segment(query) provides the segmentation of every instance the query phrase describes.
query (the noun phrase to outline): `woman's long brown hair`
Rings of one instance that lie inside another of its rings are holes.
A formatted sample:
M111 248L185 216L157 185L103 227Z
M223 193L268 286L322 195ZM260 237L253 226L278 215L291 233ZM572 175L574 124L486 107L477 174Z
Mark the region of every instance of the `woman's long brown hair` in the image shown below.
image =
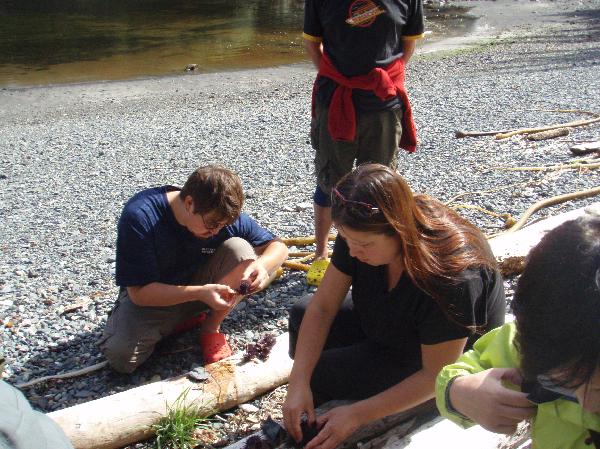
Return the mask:
M467 268L481 267L496 268L496 262L485 237L480 230L442 203L426 195L414 195L405 180L397 173L388 167L378 164L367 164L359 166L340 181L335 188L348 200L372 204L379 208L379 212L369 216L355 212L355 208L345 207L344 202L334 201L332 207L332 217L336 225L346 226L358 231L381 233L400 236L404 267L411 280L421 289L437 300L443 301L445 288L461 281L460 275Z

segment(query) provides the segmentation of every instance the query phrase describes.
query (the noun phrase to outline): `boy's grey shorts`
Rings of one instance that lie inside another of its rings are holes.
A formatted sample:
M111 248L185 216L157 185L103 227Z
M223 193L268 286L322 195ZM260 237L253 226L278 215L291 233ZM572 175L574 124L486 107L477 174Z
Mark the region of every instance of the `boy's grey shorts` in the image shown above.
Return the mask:
M207 305L199 301L189 302L172 306L162 307L147 307L135 305L130 299L126 288L122 288L113 309L110 314L102 337L99 343L100 348L112 367L117 371L125 373L131 373L151 355L156 344L164 337L172 333L177 325L201 312L210 310ZM233 237L225 241L215 252L192 279L189 285L202 285L212 283L217 283L243 261L256 259L257 256L252 246L245 240L237 237Z

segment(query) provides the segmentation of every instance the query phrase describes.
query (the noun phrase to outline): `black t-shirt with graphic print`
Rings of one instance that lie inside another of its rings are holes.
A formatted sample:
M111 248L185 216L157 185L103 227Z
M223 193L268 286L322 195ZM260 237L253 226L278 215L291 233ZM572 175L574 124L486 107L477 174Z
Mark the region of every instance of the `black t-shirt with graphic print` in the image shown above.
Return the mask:
M499 272L483 268L467 269L462 276L463 281L456 285L448 286L444 301L449 316L445 313L437 302L414 284L405 272L391 292L387 288L387 266L374 266L361 262L350 255L346 242L339 235L336 240L331 262L338 270L352 277L352 300L363 331L369 340L384 346L403 352L409 360L421 361L421 344L430 345L461 338L468 337L467 348L483 333L503 324L505 315L505 297L502 279ZM479 333L474 333L468 326L479 326Z
M421 36L424 31L422 0L305 0L304 33L313 38L322 39L324 50L340 73L348 77L366 74L376 67L384 67L403 55L402 38L408 36ZM371 92L354 88L353 96L356 106L363 110L377 110L401 106L398 98L383 103ZM336 84L330 79L321 77L318 82L317 100L328 104Z

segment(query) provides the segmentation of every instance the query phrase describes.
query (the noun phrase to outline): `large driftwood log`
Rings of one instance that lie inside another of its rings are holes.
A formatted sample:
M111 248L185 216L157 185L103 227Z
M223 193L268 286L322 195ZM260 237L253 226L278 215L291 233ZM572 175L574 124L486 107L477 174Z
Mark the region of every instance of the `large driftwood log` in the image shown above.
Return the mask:
M529 252L542 238L548 232L566 221L571 220L583 215L587 212L600 214L600 202L596 202L589 206L573 210L569 212L553 216L519 230L512 233L504 233L489 240L491 248L502 269L504 274L513 274L519 272L518 266L521 270L524 266L524 261Z
M437 412L434 400L430 400L409 410L385 417L368 424L360 428L335 449L374 448L378 446L372 446L372 442L377 440L380 436L392 431L397 435L401 434L405 435L437 416ZM228 446L224 449L244 449L248 440L254 437L267 438L260 429L255 433L244 438L231 445ZM343 405L352 403L352 401L329 401L315 410L318 416L333 408ZM294 445L291 442L287 441L275 447L278 449L294 449Z
M293 361L288 356L288 334L282 334L277 340L268 359L262 363L249 362L243 365L237 365L239 357L231 358L206 366L209 378L206 382L200 383L193 382L183 376L142 386L120 393L47 414L62 427L76 449L115 449L147 438L152 435L151 426L167 413L169 407L180 398L184 399L182 405L190 405L197 408L199 415L207 416L245 402L278 386L287 382ZM186 390L188 395L182 395Z
M463 429L445 418L438 417L412 431L407 436L404 429L392 429L377 439L373 444L360 446L359 449L429 449L441 447L445 449L519 449L528 447L529 435L527 431L523 432L518 431L514 436L501 435L487 431L479 426L474 426L468 429Z

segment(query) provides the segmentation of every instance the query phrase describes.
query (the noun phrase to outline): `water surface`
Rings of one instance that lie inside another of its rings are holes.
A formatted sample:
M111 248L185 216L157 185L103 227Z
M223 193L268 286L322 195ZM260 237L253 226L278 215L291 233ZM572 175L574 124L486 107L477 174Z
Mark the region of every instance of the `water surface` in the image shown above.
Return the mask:
M197 64L197 71L208 72L274 66L306 60L302 45L301 33L303 18L304 0L34 0L3 0L0 4L0 86L21 86L60 83L123 79L181 73L188 64ZM434 36L463 33L472 21L464 18L464 11L444 10L441 14L433 10L427 10L428 28L435 31Z

